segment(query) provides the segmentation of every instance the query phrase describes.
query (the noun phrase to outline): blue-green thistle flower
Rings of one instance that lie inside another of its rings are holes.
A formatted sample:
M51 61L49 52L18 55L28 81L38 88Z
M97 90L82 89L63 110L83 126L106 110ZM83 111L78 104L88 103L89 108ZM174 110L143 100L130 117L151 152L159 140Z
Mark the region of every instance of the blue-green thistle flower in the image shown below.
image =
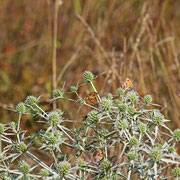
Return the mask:
M128 112L130 115L134 115L135 113L135 108L131 106L128 107Z
M107 129L102 129L104 130L100 131L100 137L104 139L105 139L108 134L109 133Z
M76 86L72 86L71 85L70 90L72 93L77 93L78 89L78 87Z
M70 173L71 166L69 162L67 161L62 161L61 163L60 161L59 168L59 173L62 179L63 176L64 177Z
M27 151L27 147L25 143L24 145L24 142L20 142L17 146L17 151L21 153L25 153Z
M155 162L157 163L160 162L162 158L162 154L161 151L156 149L157 150L153 150L151 153L151 157L154 163Z
M142 124L139 124L138 129L139 132L143 134L146 132L146 125L144 123L140 123Z
M40 173L42 177L47 177L49 174L49 172L45 169L41 169Z
M173 138L177 141L180 141L180 129L176 129L173 134Z
M30 106L35 105L33 104L37 104L38 101L37 98L31 95L27 96L27 97L25 101L25 105L26 104Z
M85 161L83 159L79 158L80 159L77 159L76 163L80 171L86 171L87 169L86 170L87 165Z
M106 160L101 163L101 167L103 171L108 172L111 168L112 165L111 164L108 160Z
M55 130L55 134L54 134L57 140L57 141L61 139L62 137L62 133L61 132L57 130L56 132Z
M132 137L129 142L131 146L137 146L138 144L138 140L134 137Z
M129 91L126 96L126 99L132 103L133 103L133 104L137 102L139 98L136 92L132 91Z
M57 138L55 136L51 134L48 138L51 145L52 144L56 144L57 140Z
M49 132L44 135L42 135L41 139L45 141L46 140L48 140L50 144L54 145L54 144L58 143L58 142L62 137L62 133L59 131L57 130L53 133Z
M127 155L130 160L135 160L136 156L137 155L131 152L129 153L127 154L129 155Z
M125 104L121 104L123 103L117 105L120 112L125 112L127 109L127 105Z
M112 105L112 101L104 97L103 97L100 102L100 105L103 111L110 111Z
M144 101L146 104L150 104L152 101L152 96L151 95L147 95L144 97Z
M62 116L64 112L63 113L60 109L56 109L56 111L59 115L61 117Z
M21 113L19 114L24 114L26 110L24 103L21 102L17 104L16 108L16 112Z
M124 91L124 89L120 88L118 88L116 94L119 96L123 95Z
M61 120L58 112L57 111L53 111L49 113L49 121L52 125L56 125L55 126L59 124L60 120Z
M175 150L176 149L172 146L171 146L169 147L168 148L168 153L173 153Z
M82 168L85 167L86 167L86 162L82 159L81 158L77 160L77 165Z
M176 167L172 170L173 176L177 178L178 177L180 177L180 168L178 167Z
M9 125L13 131L14 130L16 129L16 123L15 122L11 122L10 124L9 122Z
M126 121L122 120L118 120L117 124L117 128L120 130L124 130L128 128L128 125Z
M19 164L20 171L25 175L29 174L30 170L30 166L24 161L21 161Z
M57 89L53 91L53 96L56 98L63 98L64 92L60 90Z
M94 79L94 75L89 71L85 71L83 75L84 81L87 83L89 83L93 81Z
M0 124L0 135L4 133L4 125L2 124Z
M116 99L115 102L116 106L120 105L121 104L122 104L120 100L118 99Z
M112 100L113 99L113 95L110 93L109 92L106 96L107 99Z
M162 145L158 143L154 144L154 146L155 147L160 150L162 149Z
M98 122L100 118L97 111L93 110L91 111L90 112L88 115L89 120L93 123L97 123Z
M158 125L162 123L164 119L164 115L163 114L158 111L160 110L155 110L152 115L152 120L155 125Z

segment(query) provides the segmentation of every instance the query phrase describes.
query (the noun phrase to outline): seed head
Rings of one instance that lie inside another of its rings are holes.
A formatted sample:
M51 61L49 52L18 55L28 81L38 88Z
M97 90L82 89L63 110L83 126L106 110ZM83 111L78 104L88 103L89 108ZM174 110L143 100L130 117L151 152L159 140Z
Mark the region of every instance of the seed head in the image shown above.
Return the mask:
M60 90L57 89L53 91L53 96L56 98L63 98L64 92Z
M60 117L57 111L53 111L49 113L49 122L53 125L55 126L59 124L60 120Z
M123 103L117 105L120 112L125 112L127 109L127 105L125 104L121 104Z
M119 120L117 124L117 128L120 130L124 130L128 128L128 126L127 122L123 120Z
M100 119L97 111L92 110L88 115L89 119L92 123L97 123L99 120Z
M27 96L27 97L25 101L25 104L30 106L34 106L32 105L37 104L38 101L37 98L31 95Z
M81 159L78 159L77 164L78 166L82 168L82 167L86 167L86 163L83 159L79 158Z
M151 95L147 95L144 97L144 101L146 104L150 104L152 101L152 96Z
M42 177L47 177L49 174L49 172L45 169L41 169L40 173Z
M15 122L11 122L9 125L13 131L14 130L16 129L16 123Z
M135 160L136 156L137 155L131 152L129 153L128 154L128 158L131 160Z
M120 88L118 88L116 94L119 96L123 95L124 91L124 89Z
M177 141L180 141L180 129L176 129L173 134L173 138Z
M137 146L138 144L138 140L134 137L132 138L131 138L129 142L131 146Z
M0 124L0 135L4 133L4 125L2 124Z
M106 129L102 130L100 133L100 137L104 139L105 139L108 134L108 130Z
M69 174L71 167L70 163L67 161L62 161L61 163L60 161L59 168L59 173L61 177L63 177L67 175L68 174Z
M112 100L113 99L113 95L110 93L109 93L106 95L107 99Z
M25 161L21 161L19 164L20 171L25 175L27 175L30 171L30 167Z
M60 109L56 109L56 112L60 115L58 116L62 116L64 112L63 113Z
M162 149L162 145L158 143L153 146L160 150Z
M162 114L157 110L153 112L152 119L155 125L158 125L162 123L164 119L164 115Z
M134 107L130 106L128 108L128 112L130 115L134 115L135 114L135 110Z
M103 111L110 111L112 105L112 101L104 97L103 99L102 97L100 104Z
M173 170L173 172L172 172L174 177L180 177L180 168L179 167L175 167Z
M52 144L56 144L57 140L55 136L51 135L52 136L48 136L50 137L48 138L50 143Z
M171 145L168 149L168 153L173 153L175 150L176 149L172 146Z
M101 167L105 172L108 172L110 169L112 165L111 164L108 160L106 160L102 162Z
M146 132L146 125L142 123L138 126L138 131L143 134Z
M26 143L25 145L24 142L20 142L17 146L17 148L18 152L23 153L25 153L27 149Z
M78 89L78 87L76 86L72 86L71 85L70 90L72 93L77 93Z
M21 103L17 104L16 108L16 112L21 113L19 114L24 114L26 110L24 103L20 102Z
M159 162L161 161L162 157L162 152L161 154L160 150L153 150L151 153L151 157L153 161L158 163Z
M85 71L83 75L84 81L87 83L89 83L93 81L94 79L94 75L89 71Z
M135 103L137 102L139 98L137 94L138 93L132 92L131 91L127 93L126 98L127 100L134 104Z

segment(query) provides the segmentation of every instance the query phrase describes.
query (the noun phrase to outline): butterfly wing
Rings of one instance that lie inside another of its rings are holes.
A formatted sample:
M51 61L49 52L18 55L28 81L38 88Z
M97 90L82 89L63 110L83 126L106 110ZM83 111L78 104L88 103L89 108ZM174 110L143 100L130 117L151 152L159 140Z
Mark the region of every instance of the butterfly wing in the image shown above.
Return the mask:
M85 98L87 104L90 104L94 106L97 106L98 102L98 97L96 92L91 92L90 94L86 96L86 100Z
M129 88L133 88L133 85L131 81L129 80L131 79L126 78L126 82L125 80L126 84L126 86Z

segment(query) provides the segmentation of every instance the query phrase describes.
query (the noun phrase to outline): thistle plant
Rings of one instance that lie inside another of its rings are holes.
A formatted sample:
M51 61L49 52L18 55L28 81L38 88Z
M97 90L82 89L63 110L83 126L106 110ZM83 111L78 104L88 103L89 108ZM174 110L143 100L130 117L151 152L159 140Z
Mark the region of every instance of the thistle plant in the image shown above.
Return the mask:
M180 157L176 151L177 145L180 140L180 130L177 129L173 132L167 125L168 121L165 117L159 110L157 105L152 103L152 98L150 94L142 97L132 88L118 88L115 96L109 92L103 96L97 92L94 83L97 77L87 70L83 76L85 83L71 87L70 92L76 94L76 100L65 96L64 86L61 90L53 90L53 98L50 102L58 101L62 103L65 99L75 103L79 103L80 107L85 106L89 106L89 111L83 121L65 119L61 110L57 109L46 113L41 106L40 99L31 95L26 98L25 102L20 102L16 107L15 112L17 112L18 118L17 124L13 121L8 124L0 124L0 136L2 144L0 156L0 176L4 179L72 179L70 180L79 179L97 179L111 180L124 179L138 179L142 180L147 179L180 179ZM26 114L30 114L38 119L36 123L46 124L46 128L39 131L33 137L29 136L21 127L22 116L26 116ZM53 162L52 164L46 164L44 160L37 157L29 151L29 147L32 146L37 137L40 141L40 145L39 149L50 155ZM91 86L94 92L94 97L89 97L90 103L78 93L79 88L88 84ZM72 129L67 128L65 122L79 122L81 125ZM30 158L37 164L33 166L21 158ZM67 148L71 151L62 151ZM166 172L171 168L171 173Z

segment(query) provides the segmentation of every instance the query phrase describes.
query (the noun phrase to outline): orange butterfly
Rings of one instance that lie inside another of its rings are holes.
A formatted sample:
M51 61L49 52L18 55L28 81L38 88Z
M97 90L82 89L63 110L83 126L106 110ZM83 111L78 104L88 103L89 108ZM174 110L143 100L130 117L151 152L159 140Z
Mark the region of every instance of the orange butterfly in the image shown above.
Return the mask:
M126 78L125 82L123 83L123 87L126 88L134 89L132 88L134 87L132 82L131 82L129 78Z
M98 150L98 151L95 157L96 162L98 162L102 160L104 156L103 155L101 150Z
M86 103L97 107L98 105L98 97L96 92L91 92L91 93L87 95L85 99Z

